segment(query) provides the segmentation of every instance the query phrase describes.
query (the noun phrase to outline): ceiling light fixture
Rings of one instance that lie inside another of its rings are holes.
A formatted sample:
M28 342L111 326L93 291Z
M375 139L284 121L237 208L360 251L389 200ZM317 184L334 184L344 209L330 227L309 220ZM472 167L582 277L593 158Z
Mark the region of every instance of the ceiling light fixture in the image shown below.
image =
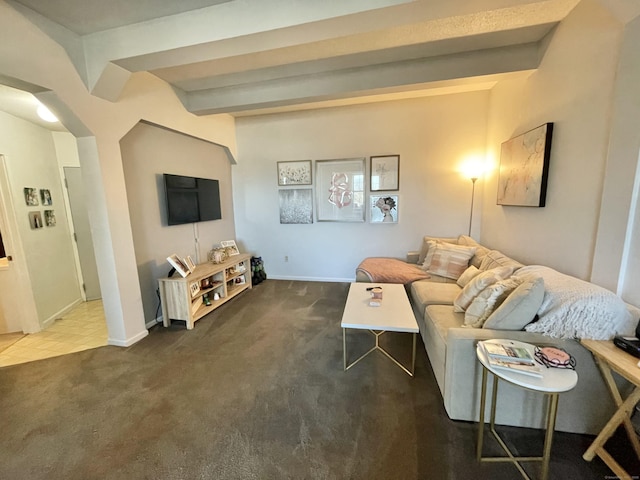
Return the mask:
M58 118L44 105L43 104L39 104L37 108L37 113L40 118L45 121L51 123L57 122Z

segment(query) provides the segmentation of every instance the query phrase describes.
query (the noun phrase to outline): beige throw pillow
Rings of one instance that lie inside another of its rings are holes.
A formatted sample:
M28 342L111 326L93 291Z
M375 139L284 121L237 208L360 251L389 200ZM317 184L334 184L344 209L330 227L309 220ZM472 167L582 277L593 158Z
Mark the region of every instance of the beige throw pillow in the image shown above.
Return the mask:
M453 237L441 237L425 236L423 239L423 244L422 244L417 263L419 265L423 265L426 257L431 247L430 241L434 242L432 245L435 246L435 242L444 242L455 244L457 243L457 238Z
M476 276L481 273L479 269L472 265L468 267L458 279L456 283L462 288L463 288Z
M523 330L525 326L533 320L543 302L545 291L543 277L523 281L485 321L483 328L488 328L500 330Z
M487 271L481 272L465 285L454 301L454 311L459 312L464 312L469 306L477 295L481 293L484 289L500 280L504 279L510 276L512 272L512 268L508 267L499 267Z
M511 277L507 279L500 280L484 289L479 295L475 297L470 306L466 309L465 314L464 325L476 328L481 328L486 320L501 304L507 297L521 282L517 277Z
M469 266L469 261L476 251L476 247L465 247L443 242L437 242L433 250L433 254L428 253L424 263L426 271L431 274L455 280L457 280L460 276ZM426 268L428 258L430 261Z

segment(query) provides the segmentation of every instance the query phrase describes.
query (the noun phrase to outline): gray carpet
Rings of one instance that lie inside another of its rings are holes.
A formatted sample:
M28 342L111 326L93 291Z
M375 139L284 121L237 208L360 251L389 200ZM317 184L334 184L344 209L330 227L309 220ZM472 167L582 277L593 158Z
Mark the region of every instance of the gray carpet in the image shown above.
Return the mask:
M512 479L520 476L512 465L475 463L475 424L448 420L421 341L416 362L416 377L412 379L377 351L347 372L342 372L342 336L340 322L348 285L339 283L268 281L247 292L197 322L194 330L186 331L182 322L175 322L171 328L154 327L147 338L130 348L106 347L27 364L0 368L0 479L485 479ZM611 473L598 458L589 464L580 458L592 437L558 433L554 447L550 478L602 479ZM542 446L542 433L536 430L504 429L508 441L533 453ZM411 335L387 333L381 338L401 361L410 361ZM371 346L374 338L367 332L350 332L348 337L352 360ZM533 464L528 470L537 477L540 468Z

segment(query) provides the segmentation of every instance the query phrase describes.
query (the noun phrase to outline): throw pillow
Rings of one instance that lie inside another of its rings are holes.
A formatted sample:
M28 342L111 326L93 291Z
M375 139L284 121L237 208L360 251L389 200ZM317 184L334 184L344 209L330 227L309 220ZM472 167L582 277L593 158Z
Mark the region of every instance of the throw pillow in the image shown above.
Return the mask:
M418 265L422 265L424 263L426 255L427 255L430 249L429 241L437 242L438 241L456 244L458 239L454 237L441 237L425 236L423 239L423 244L422 244L417 263Z
M476 275L480 274L480 270L472 265L468 267L458 279L456 283L463 289Z
M482 327L500 330L521 330L534 319L541 305L544 298L544 282L541 276L531 280L527 280L520 284L487 319Z
M476 247L468 247L460 246L444 242L437 242L433 251L433 256L430 251L427 257L431 256L431 261L426 269L427 273L455 280L457 280L460 276L468 267L469 261L476 251Z
M454 301L454 312L464 312L469 306L477 295L481 293L484 289L500 280L504 279L510 276L512 272L511 267L500 267L482 272L481 272L465 285Z
M513 267L513 271L524 266L515 260L508 257L499 251L495 250L492 250L486 254L481 263L479 267L480 270L487 270L498 267L503 266L508 266Z
M465 313L464 325L476 328L481 328L486 320L491 314L519 284L520 280L515 277L511 277L503 280L500 280L484 289L479 295L475 297L471 304L467 309Z

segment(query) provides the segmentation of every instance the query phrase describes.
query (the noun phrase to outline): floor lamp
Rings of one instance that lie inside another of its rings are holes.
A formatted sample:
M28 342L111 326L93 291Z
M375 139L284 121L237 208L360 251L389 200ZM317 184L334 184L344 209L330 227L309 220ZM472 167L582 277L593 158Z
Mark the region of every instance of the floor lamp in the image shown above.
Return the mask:
M478 177L469 177L472 182L472 187L471 204L470 213L469 226L468 235L471 236L472 220L473 216L474 200L475 188L475 184L478 179Z

